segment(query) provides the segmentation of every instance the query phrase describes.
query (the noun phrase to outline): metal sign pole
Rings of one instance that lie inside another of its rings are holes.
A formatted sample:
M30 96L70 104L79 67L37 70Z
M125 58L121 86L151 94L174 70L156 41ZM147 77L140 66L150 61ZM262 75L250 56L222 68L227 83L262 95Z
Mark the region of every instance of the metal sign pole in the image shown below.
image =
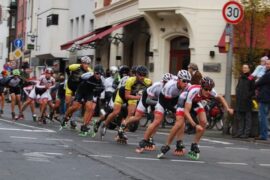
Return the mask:
M225 98L230 106L231 102L231 93L232 75L232 69L233 51L233 26L234 25L230 24L227 26L226 35L230 36L229 37L229 47L227 55L226 69L226 73L225 90Z

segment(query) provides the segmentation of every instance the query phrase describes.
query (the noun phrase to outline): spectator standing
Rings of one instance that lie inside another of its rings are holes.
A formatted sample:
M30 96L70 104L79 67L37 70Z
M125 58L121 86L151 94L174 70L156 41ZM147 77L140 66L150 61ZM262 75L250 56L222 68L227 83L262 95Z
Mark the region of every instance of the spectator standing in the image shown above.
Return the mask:
M253 72L249 77L249 79L253 80L251 79L253 79L257 80L262 77L265 73L266 69L265 65L267 60L269 60L268 56L264 56L261 58L260 65L257 66Z
M190 63L188 66L188 70L192 77L191 80L191 84L195 84L199 85L202 78L202 75L199 71L197 64L193 63Z
M252 112L252 98L255 94L255 84L254 80L250 80L248 77L250 76L250 68L248 64L243 64L242 67L242 72L237 84L236 89L236 109L235 107L237 121L239 122L239 126L238 127L237 132L233 137L247 138L249 137L251 132Z
M258 90L258 97L257 97L259 104L259 112L260 130L260 136L257 138L255 139L262 140L267 140L268 138L268 121L267 117L269 113L270 109L270 60L266 60L265 66L266 70L264 75L257 81L255 85Z

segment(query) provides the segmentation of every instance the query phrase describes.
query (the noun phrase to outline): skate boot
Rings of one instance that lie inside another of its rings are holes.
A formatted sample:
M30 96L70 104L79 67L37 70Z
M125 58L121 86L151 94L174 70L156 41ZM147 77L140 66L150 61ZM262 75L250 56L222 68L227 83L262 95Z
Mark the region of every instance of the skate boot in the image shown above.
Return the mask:
M168 145L164 145L166 146L162 146L160 151L162 152L156 156L158 157L156 158L161 158L170 150L170 146Z
M176 149L175 149L173 154L177 156L183 156L185 153L185 147L182 140L180 140L176 142Z
M97 133L101 123L102 122L98 120L94 120L93 123L93 130L96 134Z
M124 131L125 127L122 125L121 125L118 131L118 134L115 139L116 141L117 142L121 144L127 144L128 137L127 136Z
M149 141L144 139L139 142L139 147L136 148L136 152L138 153L142 153L145 149L146 151L146 147L149 146Z
M19 114L19 115L15 117L15 120L23 120L24 119L24 115L23 114Z
M12 119L15 120L16 120L16 117L15 112L11 112Z
M86 125L82 125L81 128L81 132L79 133L79 137L80 136L84 137L88 135L90 128L89 129Z
M191 146L191 148L189 152L188 153L188 157L192 159L193 160L198 160L200 155L200 153L199 155L200 151L197 143L192 143Z
M34 114L32 116L34 122L38 121L37 120L37 116L38 115Z
M45 124L48 123L46 121L46 117L42 116L38 118L38 124L43 124L41 123Z
M49 120L52 121L53 121L54 113L54 111L51 111L48 117Z
M69 121L69 117L63 117L62 121L60 125L60 129L58 130L61 130L67 127L67 122Z
M106 127L104 122L103 121L101 128L100 134L101 140L103 140L107 130L107 127Z
M148 141L149 143L148 147L147 145L145 149L149 151L154 151L156 148L153 138L152 137L150 138L149 139Z
M75 121L70 121L70 128L74 130L76 129L77 125Z

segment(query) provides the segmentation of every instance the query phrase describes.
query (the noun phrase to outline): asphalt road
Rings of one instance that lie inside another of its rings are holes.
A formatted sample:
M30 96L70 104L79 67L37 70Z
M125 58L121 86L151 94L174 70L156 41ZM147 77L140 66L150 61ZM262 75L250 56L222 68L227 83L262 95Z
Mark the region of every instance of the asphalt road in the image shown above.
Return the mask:
M124 180L128 179L137 180L142 180L151 179L158 180L181 179L198 179L202 180L217 179L221 180L230 179L261 180L270 179L269 168L270 170L270 144L258 142L238 140L209 135L221 133L213 131L203 138L200 144L201 156L198 161L190 160L187 156L177 157L170 152L162 159L155 158L160 150L138 154L135 151L136 146L143 136L143 129L138 130L137 132L128 134L129 140L127 145L122 145L118 144L114 141L115 131L108 131L104 140L102 142L97 134L95 138L89 137L82 137L78 136L78 131L67 129L59 131L59 122L50 123L46 125L39 125L31 120L29 114L25 120L15 122L9 119L9 114L3 116L0 120L0 180L55 180L64 179L66 180L83 179L100 180L113 180L117 179ZM155 141L159 149L166 139L167 130L161 130L155 137ZM186 148L189 150L193 135L186 135L185 140Z

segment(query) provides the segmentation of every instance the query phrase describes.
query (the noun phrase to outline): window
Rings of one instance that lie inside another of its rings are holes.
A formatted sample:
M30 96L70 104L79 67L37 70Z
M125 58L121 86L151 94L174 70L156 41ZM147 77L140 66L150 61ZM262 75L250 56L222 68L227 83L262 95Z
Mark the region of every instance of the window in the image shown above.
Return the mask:
M54 25L58 25L58 14L50 14L52 15L48 15L47 18L47 26Z
M16 18L13 14L13 16L11 16L11 29L15 29L16 25Z
M90 32L94 30L94 19L90 19L89 29L89 33Z
M82 36L84 34L85 26L85 17L83 14L81 17L81 26L80 30L82 32L80 32Z
M70 21L70 37L74 38L72 37L74 37L73 31L74 25L74 20L72 18Z
M79 17L76 17L76 21L75 24L76 22L75 27L75 36L78 37L79 35Z

